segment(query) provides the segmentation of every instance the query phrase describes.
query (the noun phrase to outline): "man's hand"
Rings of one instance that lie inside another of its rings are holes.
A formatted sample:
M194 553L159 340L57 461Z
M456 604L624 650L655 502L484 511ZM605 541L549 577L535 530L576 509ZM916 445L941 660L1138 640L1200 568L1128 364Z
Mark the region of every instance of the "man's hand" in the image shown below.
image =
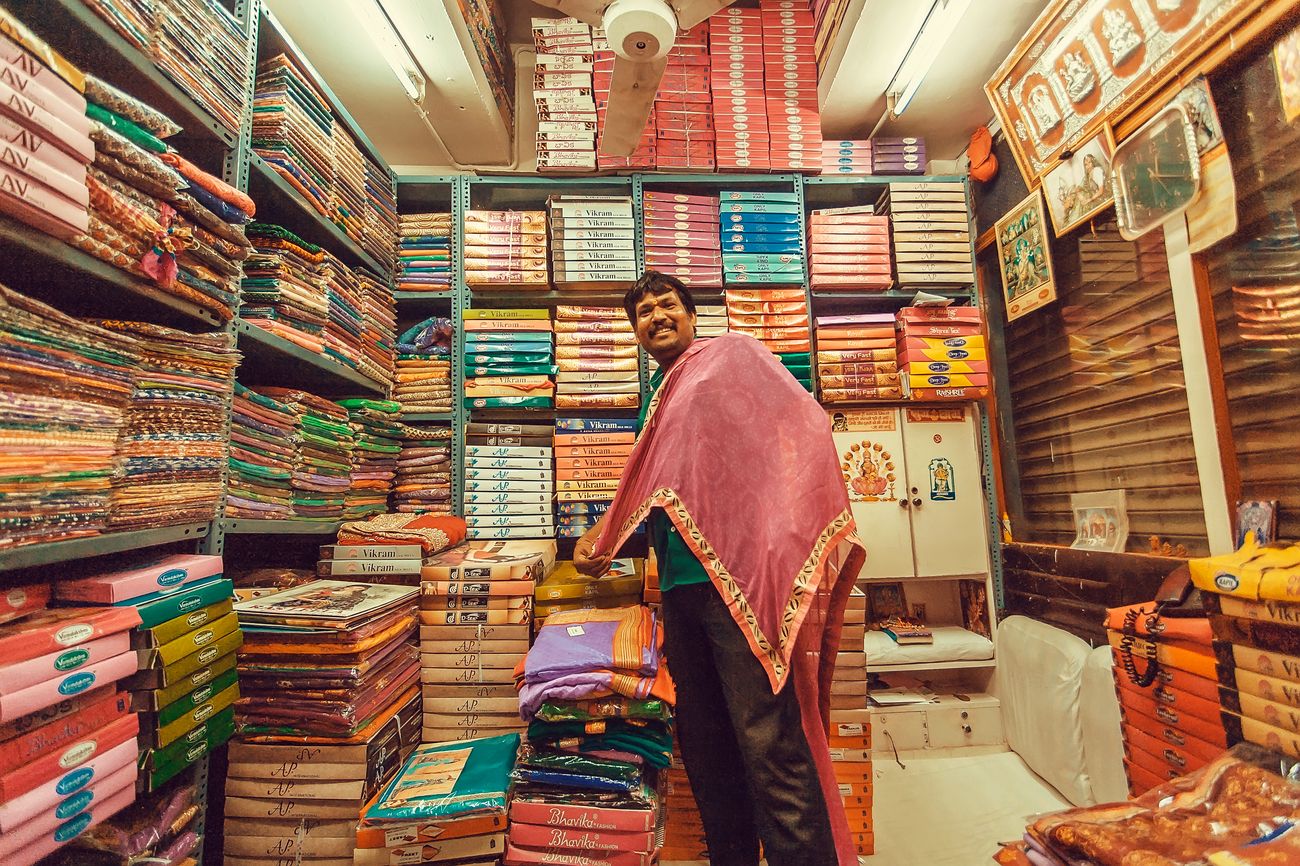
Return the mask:
M573 560L575 567L580 574L596 578L602 577L609 572L612 559L612 555L608 554L598 556L595 552L596 542L601 533L605 521L602 515L601 520L581 537L575 545Z

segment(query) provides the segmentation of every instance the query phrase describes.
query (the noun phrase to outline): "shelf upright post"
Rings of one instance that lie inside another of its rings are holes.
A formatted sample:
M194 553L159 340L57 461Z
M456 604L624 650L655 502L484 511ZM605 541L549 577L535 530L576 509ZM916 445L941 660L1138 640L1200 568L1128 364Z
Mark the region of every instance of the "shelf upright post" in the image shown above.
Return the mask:
M811 255L809 247L806 206L806 176L799 174L791 176L792 185L797 196L800 243L803 254L803 275L802 282L805 298L805 307L809 319L808 326L810 345L810 374L812 378L812 395L820 404L819 379L815 372L815 332L813 316L813 304L811 284Z
M464 236L463 223L466 211L470 208L471 177L467 174L452 178L452 301L453 345L451 364L453 407L452 405L452 454L453 514L464 516L464 477L465 427L468 417L464 402L464 352L463 311L470 306L471 298L465 278L464 259Z
M636 269L638 275L644 273L646 266L646 255L644 237L644 177L642 173L635 173L631 176L634 217ZM638 359L638 370L642 407L650 400L649 369L646 351L638 345L637 355Z

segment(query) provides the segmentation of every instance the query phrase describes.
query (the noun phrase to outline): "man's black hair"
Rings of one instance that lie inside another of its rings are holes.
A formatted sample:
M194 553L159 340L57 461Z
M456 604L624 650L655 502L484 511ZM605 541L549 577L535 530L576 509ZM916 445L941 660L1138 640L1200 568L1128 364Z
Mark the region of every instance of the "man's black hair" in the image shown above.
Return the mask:
M694 314L696 310L694 299L688 287L676 278L654 270L647 270L631 287L626 293L623 300L623 307L630 322L635 326L636 320L636 308L640 300L647 295L661 295L672 291L676 292L683 306L689 314Z

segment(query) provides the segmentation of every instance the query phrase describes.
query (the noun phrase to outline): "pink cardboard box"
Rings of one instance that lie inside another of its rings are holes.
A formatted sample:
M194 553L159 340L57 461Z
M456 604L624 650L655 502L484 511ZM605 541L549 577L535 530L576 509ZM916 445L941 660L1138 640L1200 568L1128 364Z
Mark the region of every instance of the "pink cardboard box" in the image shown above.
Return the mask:
M135 801L135 788L131 784L107 798L99 805L87 810L61 825L51 833L44 834L35 841L25 846L8 860L5 866L32 866L46 856L89 829L126 808Z
M37 711L60 700L124 678L136 672L137 658L135 652L127 652L69 674L45 681L8 695L0 695L0 723Z
M56 594L60 599L106 604L112 604L148 595L169 593L202 580L222 573L222 557L208 555L174 555L131 569L108 573L84 579L57 583Z
M130 635L126 630L90 641L79 646L59 650L39 657L0 666L0 696L9 695L38 684L48 679L104 661L113 656L126 652L130 649Z
M55 608L41 610L23 619L0 626L0 657L11 663L37 658L83 644L88 641L127 631L140 623L140 616L134 608Z
M24 827L48 813L59 812L61 822L135 781L137 775L136 756L130 753L130 749L119 747L110 750L112 759L94 772L94 780L87 784L79 780L89 777L91 766L87 765L50 781L0 806L0 839L8 840L13 835L20 835ZM10 852L0 846L0 857ZM134 739L121 745L134 745Z
M136 736L139 731L139 717L133 713L128 713L91 733L72 747L59 753L48 754L0 777L0 802L6 803L44 785L52 779L57 779L56 788L66 794L79 789L91 781L117 769L124 763L123 755L129 755L128 761L135 761Z

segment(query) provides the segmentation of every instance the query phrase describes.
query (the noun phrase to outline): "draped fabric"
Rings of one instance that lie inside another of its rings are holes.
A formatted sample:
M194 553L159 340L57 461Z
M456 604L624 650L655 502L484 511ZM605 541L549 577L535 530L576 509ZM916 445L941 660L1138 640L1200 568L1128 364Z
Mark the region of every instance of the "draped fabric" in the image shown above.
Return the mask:
M616 551L653 507L662 507L709 575L776 691L792 677L803 715L803 726L822 781L842 862L855 862L830 762L826 737L831 679L845 603L865 559L865 548L857 536L824 411L759 342L742 334L732 334L691 345L668 369L624 473L597 551Z

